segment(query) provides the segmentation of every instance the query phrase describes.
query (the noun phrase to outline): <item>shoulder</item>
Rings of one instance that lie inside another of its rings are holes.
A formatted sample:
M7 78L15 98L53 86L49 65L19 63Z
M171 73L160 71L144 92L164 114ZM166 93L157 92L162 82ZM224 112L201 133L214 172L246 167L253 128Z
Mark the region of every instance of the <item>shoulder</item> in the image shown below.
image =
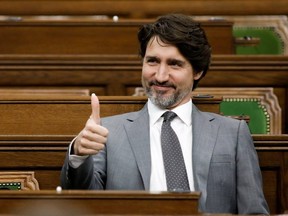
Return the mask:
M202 119L203 120L207 120L212 122L212 121L228 123L229 124L238 124L239 122L239 120L231 117L226 116L216 113L208 112L199 110L193 103L193 117L196 118L198 117Z
M201 120L202 121L208 121L212 124L216 124L226 131L230 131L231 130L235 131L244 130L249 130L248 127L248 126L245 120L242 120L236 119L232 117L226 116L216 113L200 111L196 108L196 114Z

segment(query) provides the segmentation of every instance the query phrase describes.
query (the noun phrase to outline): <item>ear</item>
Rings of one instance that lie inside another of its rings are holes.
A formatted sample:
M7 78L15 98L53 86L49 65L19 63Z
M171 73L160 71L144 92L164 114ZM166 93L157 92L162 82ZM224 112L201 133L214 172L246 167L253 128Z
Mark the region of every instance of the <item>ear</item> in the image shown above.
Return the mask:
M194 75L193 79L196 80L200 79L203 73L203 71L196 73L194 73Z

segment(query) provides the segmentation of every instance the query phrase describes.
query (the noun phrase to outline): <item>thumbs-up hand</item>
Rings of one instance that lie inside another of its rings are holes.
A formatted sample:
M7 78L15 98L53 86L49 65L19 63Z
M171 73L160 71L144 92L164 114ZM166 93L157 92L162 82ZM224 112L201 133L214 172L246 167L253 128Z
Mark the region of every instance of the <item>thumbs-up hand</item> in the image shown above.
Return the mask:
M90 117L87 121L84 128L79 134L76 139L73 146L74 154L83 156L86 155L91 155L96 154L105 147L105 142L106 144L108 134L108 130L104 127L100 125L100 107L98 97L93 93L91 96L91 104L92 112Z

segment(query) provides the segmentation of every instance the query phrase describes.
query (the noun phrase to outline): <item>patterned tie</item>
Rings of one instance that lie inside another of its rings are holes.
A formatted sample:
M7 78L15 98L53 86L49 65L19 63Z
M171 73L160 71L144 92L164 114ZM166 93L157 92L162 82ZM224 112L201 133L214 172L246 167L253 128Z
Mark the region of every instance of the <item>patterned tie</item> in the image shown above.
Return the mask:
M173 112L168 111L163 114L164 118L161 131L161 141L163 157L165 171L166 177L167 187L168 191L190 191L188 180L186 169L182 152L180 144L177 136L175 132L172 128L170 124L173 119L178 115Z

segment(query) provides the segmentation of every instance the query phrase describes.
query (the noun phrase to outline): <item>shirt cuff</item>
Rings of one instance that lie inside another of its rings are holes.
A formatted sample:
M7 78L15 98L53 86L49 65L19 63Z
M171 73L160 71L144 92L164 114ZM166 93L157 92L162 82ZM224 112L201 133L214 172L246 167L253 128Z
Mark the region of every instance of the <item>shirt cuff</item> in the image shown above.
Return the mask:
M76 169L77 168L82 164L83 164L86 158L88 158L88 155L83 156L73 155L75 154L71 155L71 149L76 138L76 136L72 141L69 146L69 164L72 168Z

